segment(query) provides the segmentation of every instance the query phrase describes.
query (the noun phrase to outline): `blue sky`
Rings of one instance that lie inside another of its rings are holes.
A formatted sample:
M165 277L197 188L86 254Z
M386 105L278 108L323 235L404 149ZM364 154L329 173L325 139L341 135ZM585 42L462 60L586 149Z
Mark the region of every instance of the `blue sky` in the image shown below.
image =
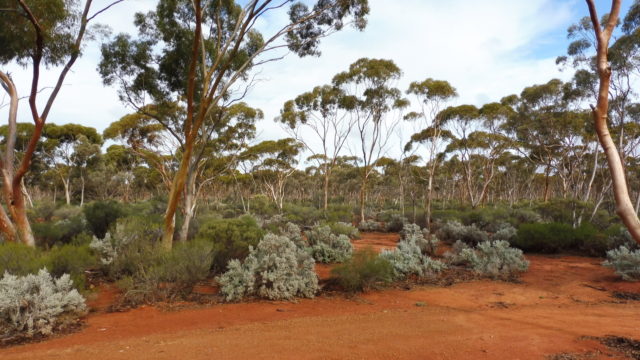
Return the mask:
M503 96L520 92L523 87L547 81L554 77L567 79L571 74L559 72L554 59L565 52L567 27L589 13L583 0L371 0L371 11L368 28L361 33L349 28L324 40L321 48L323 57L299 59L291 55L281 62L269 64L262 68L259 75L260 82L248 96L247 103L265 111L265 120L258 126L261 139L283 137L282 128L273 122L283 102L317 86L330 82L333 75L346 69L348 65L361 57L392 59L404 70L404 77L397 85L403 91L411 81L433 78L448 80L457 88L460 96L456 104L469 103L480 105L485 102L498 100ZM110 123L130 111L117 100L116 88L104 88L95 69L99 58L99 43L88 44L84 58L79 60L66 82L50 116L50 121L58 123L73 122L95 127L101 131ZM155 2L150 0L128 0L104 14L100 21L110 25L116 32L133 30L132 19L134 12L151 9ZM9 66L22 96L28 94L29 72L15 66ZM266 19L259 26L267 31L282 19L282 15ZM19 121L30 121L27 102L23 101L20 106ZM58 71L48 71L43 76L43 87L53 84ZM602 0L596 2L601 13L607 12L610 2ZM106 0L94 0L96 9L110 2ZM623 0L624 9L630 6L632 0ZM0 110L0 117L6 118L6 107Z

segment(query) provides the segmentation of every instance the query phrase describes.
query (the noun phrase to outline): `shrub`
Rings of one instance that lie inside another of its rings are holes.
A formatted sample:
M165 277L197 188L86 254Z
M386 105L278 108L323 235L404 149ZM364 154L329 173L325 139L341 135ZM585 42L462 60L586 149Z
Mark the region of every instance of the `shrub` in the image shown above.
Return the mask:
M46 336L75 322L77 318L87 313L83 297L73 288L73 284L68 275L64 275L59 278L55 279L43 268L37 275L31 274L19 277L6 272L0 281L0 338L5 339L25 337L30 338L36 336Z
M611 226L606 230L606 234L608 238L609 249L616 249L622 246L624 246L631 250L639 249L638 243L632 238L627 228L622 225L617 224Z
M388 284L392 281L394 273L394 269L391 263L387 260L377 255L374 250L369 248L354 253L353 257L344 263L331 270L331 272L341 286L347 291L353 292L360 291L364 291L384 285Z
M538 213L531 209L522 208L518 209L512 209L510 216L514 225L518 225L524 223L540 223L543 221L542 217Z
M517 236L511 240L513 245L525 251L529 251L549 253L555 253L560 251L573 250L585 251L593 255L603 254L608 247L606 236L602 234L592 225L588 223L584 223L579 227L575 229L571 226L567 224L555 223L543 223L539 224L523 224L519 227Z
M250 246L255 246L263 236L264 232L258 224L255 218L247 215L234 219L216 219L203 224L196 237L197 240L209 240L213 245L213 255L214 259L213 266L214 271L219 271L225 268L226 264L232 259L243 259L248 255Z
M315 207L298 205L296 204L286 203L283 207L283 212L286 214L285 217L287 221L306 226L310 226L320 221L323 217L322 210L316 209Z
M288 238L268 233L259 243L256 248L251 247L249 254L243 262L236 259L230 261L226 272L218 278L221 288L221 292L227 301L238 301L247 296L256 296L273 300L290 299L297 297L314 297L318 287L318 280L314 269L315 263L307 253L300 249Z
M342 204L330 204L327 211L324 215L326 221L331 222L344 222L348 223L351 222L353 214L353 210L350 205Z
M77 215L66 217L59 220L53 220L49 222L33 223L32 226L34 236L39 244L47 248L52 246L55 244L66 244L71 242L73 238L86 231L87 225L83 215L80 211ZM76 208L65 208L64 216L75 213Z
M299 248L303 248L308 245L306 241L303 237L302 232L299 226L293 223L287 222L280 230L280 235L284 236L288 238L296 244Z
M86 205L83 210L88 226L95 236L99 238L103 238L110 227L119 218L124 216L124 211L122 207L118 202L111 200L107 201L96 201Z
M399 214L393 214L388 221L385 222L385 231L390 232L398 232L402 230L404 225L404 224L408 222L406 218Z
M20 243L0 243L0 274L7 272L12 274L21 276L36 272L44 266L40 252L36 249Z
M628 247L623 246L621 247L607 252L607 260L603 262L603 265L614 269L617 274L627 281L640 281L640 250L631 251Z
M488 235L486 232L479 229L474 225L466 226L456 221L449 221L438 230L437 237L442 240L449 243L453 243L458 240L473 246L479 243L484 242L489 240Z
M401 241L403 241L415 243L423 254L431 255L435 255L439 242L436 236L429 234L427 229L422 230L418 225L414 224L405 224L402 231L400 233L401 237Z
M335 222L326 224L331 228L331 233L338 235L345 235L352 239L358 239L360 236L359 232L357 228L348 223L342 222Z
M503 223L493 235L491 240L499 240L508 241L508 242L517 235L517 229L510 224L506 223Z
M463 265L467 263L466 259L461 256L463 250L470 249L469 245L459 240L452 245L451 250L446 252L444 255L446 262L453 265Z
M134 240L131 244L138 244L140 249L144 249L140 253L140 260L134 268L117 283L124 291L124 300L131 304L137 304L181 297L189 294L193 286L208 277L213 259L211 254L213 245L207 241L192 241L178 244L168 253L161 251L154 246L139 244L140 240Z
M469 263L478 274L496 279L511 279L517 276L518 273L526 271L529 263L524 257L521 250L510 247L508 242L504 241L487 241L477 245L475 249L466 249L462 250L460 256Z
M417 241L419 237L415 235L410 235L405 239L400 241L396 249L390 250L385 250L381 253L380 257L388 261L393 267L394 278L399 279L404 278L411 275L415 275L421 277L432 276L445 268L445 265L440 261L431 259L423 253Z
M311 253L316 261L324 263L330 263L343 262L352 256L353 247L349 239L346 235L341 235L337 236L331 233L331 228L326 225L319 225L306 232L307 239L311 247Z
M373 220L364 220L366 221L361 221L358 225L358 227L359 231L366 232L378 232L383 230L383 228L382 224Z
M68 273L75 286L79 289L85 289L85 271L98 266L98 259L91 251L88 246L77 246L70 244L52 248L44 257L44 262L48 270L53 276L58 277Z

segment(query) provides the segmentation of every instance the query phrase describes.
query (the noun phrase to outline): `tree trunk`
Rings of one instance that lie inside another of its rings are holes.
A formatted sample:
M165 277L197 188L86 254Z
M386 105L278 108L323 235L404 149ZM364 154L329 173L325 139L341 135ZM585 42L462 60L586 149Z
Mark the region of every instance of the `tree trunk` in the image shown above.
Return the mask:
M183 223L180 230L178 240L181 242L186 242L188 239L189 231L190 227L190 223L194 216L195 210L197 190L195 182L196 177L195 174L190 174L186 188L184 200L183 204L184 208L184 216Z
M359 195L360 205L360 222L366 221L365 220L365 211L366 193L366 189L368 177L366 174L363 177L360 191Z
M81 175L81 194L80 203L80 207L83 207L84 200L85 186L85 179L83 175Z
M609 106L609 92L611 72L607 57L610 38L618 20L621 4L621 0L612 0L612 6L605 29L601 27L593 0L586 0L589 8L591 19L596 36L597 44L597 67L600 82L596 107L591 107L596 131L600 142L607 158L612 179L614 196L617 206L616 211L636 242L640 243L640 221L632 204L628 190L625 173L621 158L612 138L607 125L607 117Z

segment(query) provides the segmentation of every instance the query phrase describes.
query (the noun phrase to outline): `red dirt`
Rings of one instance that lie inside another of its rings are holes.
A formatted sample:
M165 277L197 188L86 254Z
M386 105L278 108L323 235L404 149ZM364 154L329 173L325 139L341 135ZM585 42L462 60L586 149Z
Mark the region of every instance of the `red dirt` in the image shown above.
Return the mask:
M640 338L640 301L620 301L611 297L611 291L640 292L640 283L623 283L597 259L569 256L527 256L531 263L530 269L518 284L483 280L457 284L449 287L420 286L408 291L390 290L369 293L350 299L342 297L323 297L295 302L260 302L218 305L205 308L166 312L153 307L143 307L124 313L95 313L88 316L86 328L77 333L34 344L19 346L0 350L1 359L330 359L540 359L549 354L595 352L595 359L609 359L616 356L594 340L585 340L580 337L612 335ZM365 235L362 241L387 241L389 245L398 239L395 235Z

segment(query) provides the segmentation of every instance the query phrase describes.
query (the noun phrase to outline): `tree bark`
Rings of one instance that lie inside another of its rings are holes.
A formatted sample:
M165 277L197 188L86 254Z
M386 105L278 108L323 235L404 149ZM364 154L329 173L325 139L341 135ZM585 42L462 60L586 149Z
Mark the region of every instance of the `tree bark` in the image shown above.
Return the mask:
M634 240L640 244L640 220L637 215L630 198L623 164L619 153L609 131L607 123L607 116L609 108L609 92L611 73L611 68L608 62L608 50L610 38L617 24L622 0L612 0L612 5L605 29L602 29L593 0L586 0L597 41L597 67L600 84L598 93L597 104L592 110L595 127L600 143L606 155L613 184L613 190L616 203L616 211L627 228Z

